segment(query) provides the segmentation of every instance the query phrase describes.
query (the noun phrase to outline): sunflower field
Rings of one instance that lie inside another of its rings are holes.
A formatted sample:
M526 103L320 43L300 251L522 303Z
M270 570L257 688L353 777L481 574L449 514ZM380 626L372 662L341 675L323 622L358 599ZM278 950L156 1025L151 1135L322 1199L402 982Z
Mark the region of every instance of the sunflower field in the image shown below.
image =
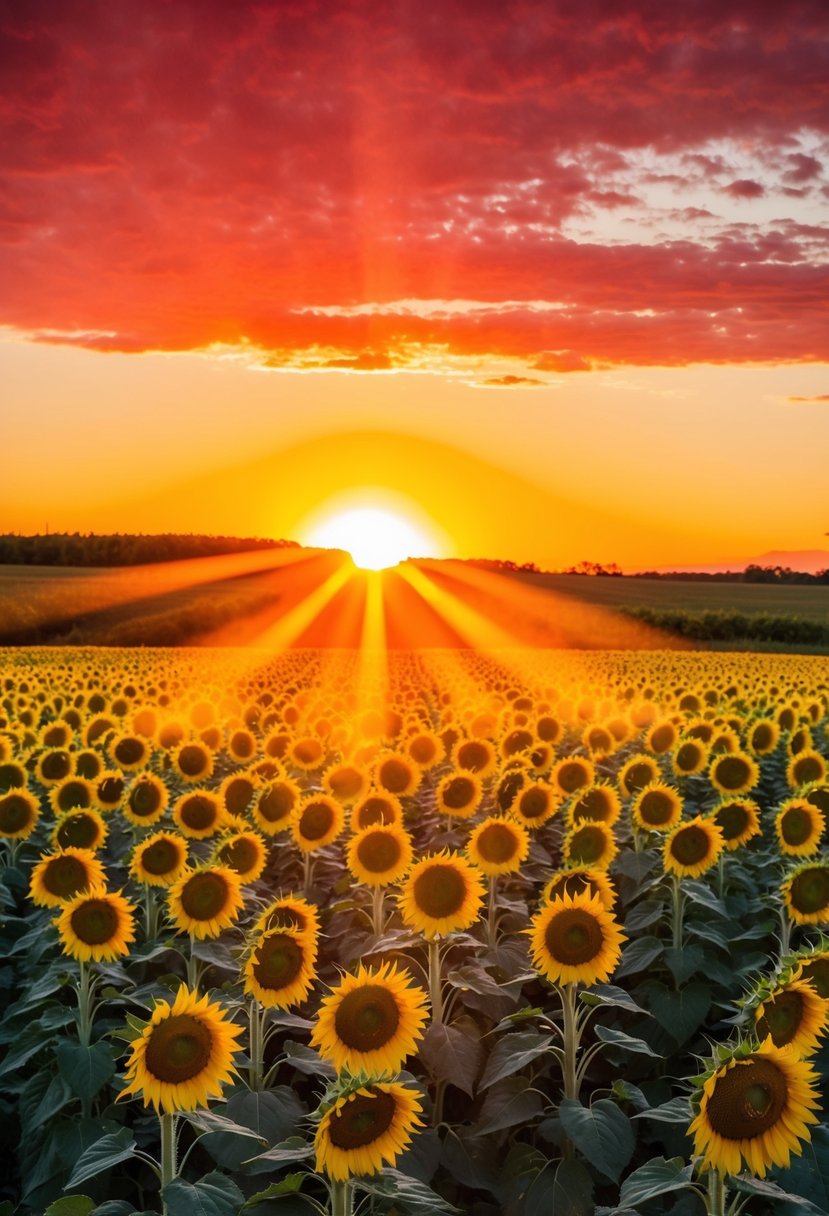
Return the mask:
M760 1216L829 1213L829 1038L829 862L824 845L829 802L829 661L822 657L652 652L389 652L383 664L365 664L357 652L199 650L48 649L0 651L0 969L1 1216L275 1216L466 1213L482 1216Z

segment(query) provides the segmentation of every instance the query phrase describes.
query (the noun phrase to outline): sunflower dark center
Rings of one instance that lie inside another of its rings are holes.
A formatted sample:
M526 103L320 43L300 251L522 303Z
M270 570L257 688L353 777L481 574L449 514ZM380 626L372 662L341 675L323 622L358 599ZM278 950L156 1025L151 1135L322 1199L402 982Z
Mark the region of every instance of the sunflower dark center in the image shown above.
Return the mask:
M803 965L803 977L812 983L819 996L825 999L829 998L829 956L812 960Z
M27 799L20 795L12 793L0 799L0 831L7 833L15 833L22 830L34 821L34 811Z
M431 865L418 875L413 884L413 894L416 905L422 913L434 919L439 919L455 915L462 908L467 892L466 882L462 874L452 865L436 863Z
M246 811L253 796L255 788L252 782L246 778L238 778L228 784L224 794L225 805L230 814L241 815Z
M679 830L671 842L670 848L671 854L675 861L684 866L694 866L706 859L711 851L712 843L708 833L701 827L697 825L690 825Z
M449 781L442 792L442 798L446 807L452 810L457 810L467 808L475 795L475 784L471 779L461 776L456 776Z
M86 782L69 780L61 786L58 793L57 802L61 810L65 811L77 808L88 808L91 802L91 794Z
M149 1072L160 1081L175 1084L181 1084L195 1077L207 1067L210 1060L213 1042L209 1028L196 1018L190 1015L183 1014L171 1017L154 1026L146 1046L145 1064Z
M801 992L789 990L781 993L765 1004L764 1015L758 1021L757 1026L761 1040L770 1034L776 1046L783 1046L793 1040L803 1021L804 1003Z
M78 775L88 780L93 780L100 774L102 765L99 757L93 752L87 751L76 755L75 770Z
M304 958L302 949L295 939L287 934L277 932L264 937L256 950L254 958L253 974L257 982L262 988L270 990L281 990L295 981L302 971Z
M771 728L768 724L764 723L756 726L752 734L752 744L756 751L764 751L768 749L773 742L774 736Z
M387 800L380 796L371 796L361 803L357 816L358 823L361 828L380 824L388 825L394 821L395 816L393 808Z
M552 918L545 932L545 943L550 954L558 963L571 966L577 966L591 962L600 954L604 944L604 937L601 926L592 914L582 909L564 909Z
M670 797L662 791L658 790L648 791L643 795L639 804L639 814L642 821L649 825L660 826L669 822L674 812L674 804Z
M65 751L56 751L45 755L41 763L41 772L46 780L54 781L63 779L71 772L71 756Z
M323 752L321 744L317 740L309 739L298 742L294 747L293 754L296 760L301 764L312 766L321 759Z
M255 743L251 736L245 732L236 732L233 736L230 742L230 748L235 755L243 759L247 759L251 757L255 748Z
M73 911L71 918L72 930L81 941L88 945L99 945L109 942L118 931L119 922L116 910L105 900L91 899L86 901Z
M241 875L245 875L256 867L259 860L259 853L254 843L245 836L228 841L222 845L219 854L221 861Z
M160 839L147 846L141 854L141 865L145 871L155 876L162 876L175 869L181 859L181 849L170 839Z
M568 793L572 793L587 784L589 775L584 765L575 760L564 764L558 772L557 780L562 789Z
M365 985L350 992L340 1001L335 1016L335 1028L339 1037L349 1048L364 1052L379 1049L392 1039L397 1030L400 1019L399 1008L391 992L379 985Z
M5 791L17 787L23 787L26 783L26 774L24 769L19 764L11 763L0 764L0 791Z
M362 775L358 769L351 767L342 767L329 774L328 783L333 793L339 798L351 798L356 797L362 787L363 781Z
M161 806L162 795L161 791L155 783L148 781L138 781L130 790L128 800L130 808L134 815L139 817L152 816Z
M353 1096L331 1117L328 1127L328 1134L334 1147L344 1150L352 1150L372 1144L382 1136L392 1124L396 1111L396 1104L393 1096L379 1089L371 1089L368 1094L360 1093Z
M639 792L654 779L654 770L648 763L640 762L631 766L624 775L624 784L629 794L633 794Z
M269 930L276 928L291 928L295 926L300 932L308 928L308 919L304 911L294 905L287 906L283 905L273 909L268 913L265 928Z
M103 779L97 787L97 792L99 800L106 806L115 806L120 802L124 789L124 779L119 776L108 776Z
M727 755L716 764L716 776L721 786L728 790L740 790L750 779L750 768L744 759L738 756Z
M523 786L525 781L524 774L520 771L507 774L498 785L497 799L500 809L505 812L510 809Z
M549 807L549 795L545 790L537 788L530 788L521 795L519 803L521 815L529 820L540 818L545 814Z
M275 783L261 795L258 804L259 813L269 822L278 822L288 816L294 807L296 796L291 787L283 783Z
M177 760L181 772L188 776L197 776L204 772L208 766L208 757L204 749L194 744L184 746L179 752Z
M797 911L803 914L812 914L820 912L829 907L829 870L822 867L814 867L805 870L795 875L791 883L790 894L791 903Z
M131 765L140 763L145 753L145 746L142 740L132 737L127 737L118 741L114 749L114 756L119 764Z
M485 861L495 864L502 864L511 860L518 850L519 844L518 838L508 825L499 823L493 823L484 828L477 838L477 849Z
M400 843L394 836L382 831L375 831L359 841L356 851L357 857L360 863L365 869L374 873L382 873L393 868L400 861L401 853Z
M458 751L458 762L461 767L473 772L478 772L485 768L490 760L489 750L483 745L477 742L470 742L462 745Z
M228 903L229 891L225 879L218 873L197 873L188 879L181 890L181 902L185 913L193 920L211 920L224 911Z
M781 820L781 833L784 841L789 845L797 846L807 843L812 835L813 825L812 818L806 810L801 807L792 807L783 813Z
M43 875L44 886L54 896L65 898L75 894L89 884L89 876L86 866L78 858L70 856L64 856L53 859L46 868Z
M571 860L588 865L601 860L607 849L607 842L604 835L593 826L588 825L577 830L570 839L569 848L569 856Z
M651 747L654 752L661 754L667 751L672 745L676 736L676 733L673 726L667 724L657 728L653 733L651 737Z
M300 832L303 838L310 841L320 840L331 830L334 820L332 809L327 804L319 802L312 802L303 809L300 819Z
M820 780L824 775L823 766L819 758L812 756L803 756L796 761L793 770L795 780L798 785L803 785Z
M182 802L180 812L182 822L193 831L203 831L213 826L216 822L218 814L218 808L212 800L201 795L191 795Z
M701 756L701 752L697 743L691 742L684 742L677 751L675 758L677 767L683 771L687 772L692 770L699 764Z
M718 1078L707 1104L707 1119L715 1133L730 1141L756 1138L777 1125L788 1101L788 1088L785 1075L778 1067L765 1058L752 1057L745 1063L737 1064Z
M411 781L412 774L408 765L401 760L392 759L384 762L380 767L379 774L380 784L391 793L400 794L406 791Z
M604 821L609 817L611 810L611 803L608 796L603 789L596 788L585 791L574 804L572 809L573 819L580 820Z
M749 812L737 802L723 806L716 812L715 821L722 831L725 841L730 841L741 835L749 825Z
M61 848L72 847L90 848L97 842L100 835L100 827L97 821L90 815L81 812L69 814L59 825L56 838L57 843Z
M412 757L417 763L425 765L431 763L435 758L437 751L435 742L427 736L419 736L410 743L409 750Z

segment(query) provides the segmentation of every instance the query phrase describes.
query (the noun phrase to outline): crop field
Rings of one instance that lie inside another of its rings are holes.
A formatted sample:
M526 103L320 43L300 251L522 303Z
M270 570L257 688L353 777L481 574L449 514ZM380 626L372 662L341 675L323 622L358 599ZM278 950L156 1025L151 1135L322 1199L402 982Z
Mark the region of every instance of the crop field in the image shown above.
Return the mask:
M0 652L0 844L3 916L0 1094L5 1162L0 1190L2 1216L122 1216L163 1211L170 1216L300 1216L307 1213L473 1213L477 1216L779 1214L829 1212L829 1114L824 1106L829 1053L823 1045L829 1001L829 863L826 856L829 660L666 652L399 652L379 666L350 651L18 649Z

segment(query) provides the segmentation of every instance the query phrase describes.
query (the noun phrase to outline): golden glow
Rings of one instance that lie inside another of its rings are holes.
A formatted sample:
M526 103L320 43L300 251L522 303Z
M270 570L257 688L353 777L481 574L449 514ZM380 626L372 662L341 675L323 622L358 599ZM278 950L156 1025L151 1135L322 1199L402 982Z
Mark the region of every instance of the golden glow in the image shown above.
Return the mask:
M438 557L446 555L447 542L420 508L405 499L375 491L329 502L299 527L300 542L308 547L344 550L349 553L358 568L376 571L393 567L408 558Z

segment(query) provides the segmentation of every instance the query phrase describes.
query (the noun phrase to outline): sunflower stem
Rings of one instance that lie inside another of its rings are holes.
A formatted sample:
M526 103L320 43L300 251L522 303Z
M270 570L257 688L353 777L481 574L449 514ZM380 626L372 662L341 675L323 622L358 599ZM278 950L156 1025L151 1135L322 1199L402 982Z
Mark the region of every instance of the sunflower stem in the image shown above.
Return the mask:
M350 1180L337 1181L332 1179L330 1183L331 1205L331 1216L352 1216L353 1208L353 1191Z
M672 944L675 949L681 949L683 944L683 925L685 898L681 886L680 880L675 874L672 878Z
M176 1146L176 1115L169 1113L159 1113L161 1144L161 1176L162 1208L163 1216L167 1216L168 1210L167 1204L163 1194L165 1188L177 1175Z
M89 964L84 961L79 961L78 1007L79 1013L79 1039L82 1046L89 1047L91 1040L91 1029L92 1015Z
M443 1024L443 993L441 969L440 948L439 940L433 937L428 940L429 982L429 988L432 1013L432 1023L436 1025Z
M780 907L780 957L781 959L789 953L791 940L792 922L788 915L785 905Z
M373 887L373 899L372 908L374 933L377 938L381 937L385 929L385 888L381 885Z
M157 929L156 903L152 889L149 884L144 884L144 903L145 937L148 942L153 941L156 935Z
M717 882L718 892L718 898L722 901L725 891L725 862L726 852L724 848L720 855L718 861L718 878Z
M576 983L568 983L559 988L563 1017L563 1055L562 1066L564 1098L578 1099L579 1083L576 1062L580 1038L577 1026L577 1011L576 1007L577 987ZM571 1159L574 1155L574 1147L569 1139L564 1140L564 1156Z
M306 900L310 897L312 874L312 853L306 850L303 854L303 889Z
M489 892L487 926L488 941L491 948L495 947L497 940L497 907L496 903L497 889L497 880L495 876L490 876L489 881Z
M713 1168L708 1171L708 1185L706 1205L708 1216L725 1216L726 1190L723 1177L719 1170Z
M264 1087L264 1055L263 1024L258 1001L252 996L249 1003L249 1054L250 1058L249 1077L249 1088L253 1091L261 1091Z
M187 980L188 988L192 991L196 991L198 986L198 960L195 954L194 949L195 941L194 936L190 933L190 948L187 961Z

